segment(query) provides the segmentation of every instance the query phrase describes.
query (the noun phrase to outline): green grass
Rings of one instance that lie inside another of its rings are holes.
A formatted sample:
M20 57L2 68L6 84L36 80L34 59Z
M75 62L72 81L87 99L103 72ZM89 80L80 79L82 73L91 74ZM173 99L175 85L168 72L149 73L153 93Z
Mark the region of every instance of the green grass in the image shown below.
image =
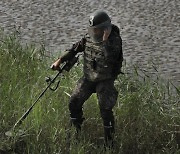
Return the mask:
M164 81L158 77L152 78L145 75L138 67L134 67L131 74L126 73L126 67L123 68L126 75L120 75L115 83L119 93L118 101L114 109L116 123L115 146L113 150L104 151L103 143L101 137L103 137L103 127L99 112L96 95L94 93L84 105L84 112L86 119L82 127L82 131L79 141L76 140L74 128L70 128L69 123L69 117L68 104L69 96L66 94L71 94L74 86L82 74L82 70L81 63L73 68L69 73L64 73L64 75L58 78L61 82L59 87L55 92L48 90L29 115L17 129L25 130L25 135L10 137L5 136L5 132L11 129L15 123L30 106L44 89L48 85L44 80L46 76L53 76L57 74L48 68L53 59L46 57L44 49L31 45L21 45L20 40L13 34L8 36L0 33L0 153L18 154L42 154L69 153L73 154L96 153L122 153L120 154L135 153L141 154L148 153L161 153L172 154L180 152L179 146L180 132L180 120L179 103L180 87L173 87L170 82Z

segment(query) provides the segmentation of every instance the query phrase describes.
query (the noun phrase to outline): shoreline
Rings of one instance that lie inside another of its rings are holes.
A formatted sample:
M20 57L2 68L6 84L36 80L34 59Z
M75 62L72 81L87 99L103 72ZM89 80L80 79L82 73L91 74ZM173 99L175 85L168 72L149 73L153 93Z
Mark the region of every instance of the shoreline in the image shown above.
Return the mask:
M159 73L167 79L174 81L180 86L180 51L179 53L180 46L179 31L180 23L178 23L178 5L176 5L177 1L175 0L170 1L166 0L145 1L145 0L132 2L131 0L124 0L120 2L116 0L111 1L105 0L103 2L91 1L89 0L85 2L81 0L69 1L61 1L55 0L54 2L50 2L47 0L39 1L41 0L34 1L18 0L8 1L2 0L0 3L0 26L8 33L16 30L20 30L20 37L26 44L31 42L44 45L45 49L49 52L56 53L71 47L71 45L77 41L85 34L89 15L95 10L99 9L103 9L107 11L111 17L113 23L120 27L121 35L123 42L123 48L124 58L127 64L132 65L138 64L143 69L149 69L149 61L153 61L157 67Z

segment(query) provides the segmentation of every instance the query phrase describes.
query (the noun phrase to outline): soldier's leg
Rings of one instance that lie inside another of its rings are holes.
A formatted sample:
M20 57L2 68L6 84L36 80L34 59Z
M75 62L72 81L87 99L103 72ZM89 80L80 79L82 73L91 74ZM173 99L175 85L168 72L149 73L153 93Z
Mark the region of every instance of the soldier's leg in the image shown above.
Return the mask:
M96 90L99 102L101 116L103 120L104 127L104 131L105 139L106 144L109 144L109 142L112 146L113 142L113 136L115 131L114 126L115 122L114 121L114 117L113 112L112 110L117 100L118 93L114 86L114 80L107 80L102 82L101 82L97 84Z
M95 84L89 81L83 77L78 81L77 85L74 90L71 96L69 104L69 108L71 121L73 124L77 129L77 131L81 129L81 125L84 119L83 117L83 113L82 108L83 104L91 95L94 91L95 86L93 85Z

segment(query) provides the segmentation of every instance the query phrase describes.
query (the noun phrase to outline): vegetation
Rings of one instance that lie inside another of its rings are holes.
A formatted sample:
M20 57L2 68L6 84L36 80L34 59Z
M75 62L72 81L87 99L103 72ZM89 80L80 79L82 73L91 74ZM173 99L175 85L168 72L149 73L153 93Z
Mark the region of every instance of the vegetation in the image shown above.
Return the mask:
M23 133L16 133L11 137L6 136L5 132L11 129L15 123L31 105L47 85L44 79L47 75L54 75L57 73L47 69L53 60L49 58L46 58L44 49L31 45L22 45L15 34L8 36L1 33L0 36L0 153L19 154L47 154L68 153L72 154L97 153L119 153L123 154L132 153L144 154L145 153L161 153L172 154L180 152L180 120L179 103L180 87L174 87L169 81L164 81L158 77L151 78L136 66L129 75L124 65L124 75L120 75L115 83L119 93L118 101L114 109L116 124L115 145L114 149L104 149L102 137L103 137L103 130L102 121L100 117L96 95L94 93L84 106L84 112L86 119L82 127L81 136L77 140L74 128L70 126L69 121L68 100L75 84L82 74L82 70L81 63L73 68L69 73L65 72L63 76L59 77L60 82L60 86L55 92L48 90L29 115L20 126L15 130Z

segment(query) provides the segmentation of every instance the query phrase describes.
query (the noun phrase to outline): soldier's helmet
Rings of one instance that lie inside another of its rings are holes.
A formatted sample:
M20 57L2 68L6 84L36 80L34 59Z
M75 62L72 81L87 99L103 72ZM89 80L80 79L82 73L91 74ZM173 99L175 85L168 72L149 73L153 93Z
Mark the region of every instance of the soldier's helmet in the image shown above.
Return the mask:
M111 20L107 13L103 11L98 11L94 12L90 17L89 20L88 32L94 43L95 42L101 42L103 39L104 30L108 28L112 29L110 28L112 27L111 23Z

